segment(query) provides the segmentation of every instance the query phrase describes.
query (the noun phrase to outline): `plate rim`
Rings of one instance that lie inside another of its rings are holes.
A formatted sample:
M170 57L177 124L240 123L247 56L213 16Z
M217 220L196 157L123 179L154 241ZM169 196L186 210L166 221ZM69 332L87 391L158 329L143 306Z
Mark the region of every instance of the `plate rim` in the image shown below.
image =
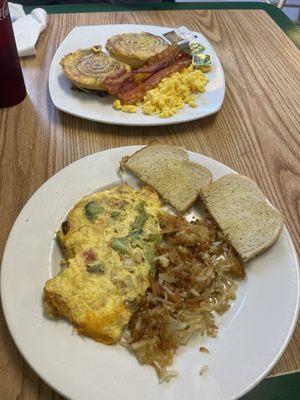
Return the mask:
M54 384L48 377L40 373L36 367L31 362L30 358L25 355L23 351L22 345L16 335L12 320L9 313L5 298L6 287L4 281L7 268L5 260L7 256L9 242L11 241L15 231L18 222L22 217L23 212L29 202L31 202L33 197L37 196L39 192L43 190L46 185L51 181L56 179L57 175L62 174L65 169L70 168L75 164L80 163L84 159L96 157L103 153L125 148L133 151L143 147L143 145L129 145L110 148L99 152L93 153L74 161L58 171L43 183L29 198L19 212L12 226L6 241L1 262L0 277L0 294L4 317L11 337L21 355L39 377L45 382L54 390L70 400L73 400ZM293 312L292 322L290 325L288 333L277 354L274 358L259 376L254 381L233 397L230 399L234 400L238 399L256 386L269 372L276 364L286 349L292 337L298 319L300 308L300 271L299 258L293 241L290 233L285 224L283 230L287 238L291 252L296 267L297 289L295 305ZM208 160L212 161L231 170L232 172L237 173L236 171L219 161L200 153L187 150L190 156L192 154L200 155Z
M74 27L59 44L52 58L48 75L48 88L51 100L55 107L59 110L67 114L83 119L99 123L120 126L159 126L181 124L187 122L191 122L200 119L206 118L219 112L223 104L226 90L226 81L223 66L219 57L213 46L204 34L200 32L192 31L192 32L205 38L213 50L218 61L219 60L221 77L223 83L222 88L223 88L222 95L220 102L216 108L213 111L209 112L202 116L196 114L178 121L171 120L167 118L164 119L157 117L157 121L148 122L120 121L113 121L99 118L97 119L87 116L83 113L74 113L56 102L51 81L54 77L54 69L56 64L55 59L58 52L62 44L67 41L69 37L73 32L82 28L93 27L120 26L148 26L151 28L161 28L172 29L174 28L158 25L136 24L108 24L106 25L83 25Z

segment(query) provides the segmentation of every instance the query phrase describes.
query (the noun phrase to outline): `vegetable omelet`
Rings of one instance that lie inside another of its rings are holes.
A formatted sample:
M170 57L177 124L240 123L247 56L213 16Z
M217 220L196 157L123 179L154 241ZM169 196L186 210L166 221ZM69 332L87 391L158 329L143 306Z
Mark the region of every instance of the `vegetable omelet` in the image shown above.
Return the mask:
M62 267L58 275L46 282L44 291L45 295L44 301L46 313L52 317L65 317L71 321L79 332L103 343L110 344L118 341L135 308L136 300L144 294L149 285L148 275L154 263L154 245L161 241L161 230L158 219L162 212L160 201L156 192L151 187L145 187L138 191L125 184L104 191L95 193L87 196L77 203L69 213L61 228L56 234L64 254L64 258L61 263Z

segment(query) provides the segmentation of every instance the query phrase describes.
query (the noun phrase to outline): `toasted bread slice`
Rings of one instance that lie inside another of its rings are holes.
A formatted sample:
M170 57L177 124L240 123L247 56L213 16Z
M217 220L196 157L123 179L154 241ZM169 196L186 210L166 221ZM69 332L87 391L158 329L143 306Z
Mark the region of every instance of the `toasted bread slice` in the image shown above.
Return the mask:
M200 195L212 217L214 218L228 240L235 249L243 261L247 261L269 248L277 239L283 227L283 218L279 211L267 203L266 199L261 191L255 182L247 177L236 174L229 174L202 188Z
M210 171L206 168L198 164L189 161L188 153L183 149L178 147L163 145L149 145L138 151L131 156L122 160L121 165L126 167L144 182L152 186L161 196L165 201L169 203L179 212L184 212L192 205L197 198L201 187L211 182L212 178Z

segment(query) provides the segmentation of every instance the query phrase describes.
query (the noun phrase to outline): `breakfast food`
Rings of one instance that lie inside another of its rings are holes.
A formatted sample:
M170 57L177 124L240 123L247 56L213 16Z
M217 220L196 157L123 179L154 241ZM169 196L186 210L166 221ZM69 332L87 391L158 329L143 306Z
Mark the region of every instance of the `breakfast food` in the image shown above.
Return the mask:
M235 249L243 261L245 262L269 248L277 239L283 227L283 218L279 211L267 203L266 199L256 183L247 177L236 174L229 174L206 186L201 189L201 197L210 213L217 223L228 240Z
M129 71L131 67L114 59L103 53L100 46L95 46L88 49L83 49L70 53L63 57L61 64L65 76L71 81L72 85L80 89L92 91L104 91L103 81L107 76L120 70Z
M194 93L203 93L208 80L204 73L199 70L194 70L192 66L189 67L171 75L171 76L163 79L157 87L147 92L147 93L143 100L143 104L142 108L145 114L150 115L154 112L161 116L161 112L168 112L169 116L174 114L186 104L188 104L192 107L196 106ZM168 111L165 107L169 107Z
M139 102L149 90L156 86L163 78L183 69L191 64L191 57L187 54L180 55L179 48L175 45L169 47L160 53L150 58L142 68L128 72L118 72L107 77L103 83L109 93L116 96L123 104L135 104Z
M168 47L168 45L162 37L145 32L141 32L139 33L125 33L111 37L107 42L105 47L114 58L129 65L134 69L140 68L152 56L162 51Z
M147 115L157 114L161 118L166 118L175 114L187 104L191 107L197 107L194 93L203 93L208 80L203 72L199 69L195 69L190 55L186 53L182 54L178 46L174 44L161 52L149 58L142 68L128 72L118 72L107 77L104 82L108 92L118 98L113 103L114 109L132 113L137 111L137 106L141 106L143 112Z
M189 154L182 148L166 145L150 145L121 160L121 169L127 168L151 186L136 190L124 184L86 196L75 205L56 234L64 255L58 275L47 281L44 290L44 304L47 315L56 318L64 317L70 320L79 333L106 344L120 343L134 353L140 363L152 365L161 381L168 381L179 373L169 369L173 362L174 355L180 345L186 344L195 333L213 337L217 335L216 315L226 312L235 298L238 281L245 277L245 268L243 263L272 245L282 229L283 221L279 212L268 205L258 186L248 178L235 174L229 174L211 184L211 173L200 165L189 161ZM163 207L155 189L180 212L190 207L200 192L207 209L201 219L192 218L188 220L177 214L171 214ZM201 352L209 351L204 347L200 347Z
M195 41L194 34L185 27L167 32L159 36L146 32L125 33L113 36L106 41L106 48L111 56L105 54L100 46L75 51L63 57L61 64L64 74L71 81L73 88L103 97L109 94L114 97L112 104L113 109L129 113L135 113L140 109L146 115L156 115L161 118L170 118L187 105L193 108L197 107L195 93L204 93L208 78L203 74L211 70L211 58L209 54L204 53L205 49L201 44Z
M155 114L162 118L167 118L174 115L187 104L188 105L193 108L197 107L195 96L195 93L203 93L208 80L204 73L199 70L194 70L192 66L190 66L163 79L155 88L148 91L143 98L143 101L141 107L144 114L149 115ZM128 112L127 105L123 105L115 99L114 106L117 110L119 106L122 111Z
M138 297L144 294L149 284L149 272L154 266L154 247L161 237L161 230L158 217L161 213L160 201L155 191L148 186L138 191L125 184L107 190L89 195L80 200L69 213L66 220L56 235L63 250L64 257L61 270L55 277L46 282L44 292L45 311L48 315L54 317L65 317L73 323L79 333L89 336L98 341L108 344L114 343L118 341L133 312L135 303Z
M150 287L139 300L137 309L131 317L128 328L122 338L122 343L133 352L141 364L149 364L154 367L161 381L168 381L172 376L176 376L178 372L166 369L172 364L174 354L180 345L187 343L194 333L216 337L217 329L214 313L223 314L230 306L230 301L234 299L237 286L236 280L245 276L244 267L237 258L233 249L226 241L215 223L210 218L188 222L182 217L171 215L160 216L160 222L163 232L163 239L156 247L156 263L155 273L150 276Z
M151 145L143 148L132 155L123 159L121 164L122 168L126 167L144 182L152 186L162 197L166 201L172 205L180 214L190 208L198 196L200 188L208 184L212 181L212 175L208 169L198 164L189 161L187 153L182 149L171 146L163 145Z

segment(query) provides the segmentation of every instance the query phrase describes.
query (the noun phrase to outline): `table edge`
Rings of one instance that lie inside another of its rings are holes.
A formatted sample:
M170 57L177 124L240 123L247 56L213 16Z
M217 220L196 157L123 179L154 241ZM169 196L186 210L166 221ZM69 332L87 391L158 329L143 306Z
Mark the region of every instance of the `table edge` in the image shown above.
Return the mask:
M164 10L221 10L264 10L283 31L296 46L300 49L300 33L292 21L284 14L282 10L271 4L259 2L229 2L223 3L215 2L193 3L154 3L122 4L73 4L48 5L42 6L49 14L72 13L83 13L87 12L91 13L100 12L114 12ZM24 9L26 13L30 13L36 6L25 6Z

